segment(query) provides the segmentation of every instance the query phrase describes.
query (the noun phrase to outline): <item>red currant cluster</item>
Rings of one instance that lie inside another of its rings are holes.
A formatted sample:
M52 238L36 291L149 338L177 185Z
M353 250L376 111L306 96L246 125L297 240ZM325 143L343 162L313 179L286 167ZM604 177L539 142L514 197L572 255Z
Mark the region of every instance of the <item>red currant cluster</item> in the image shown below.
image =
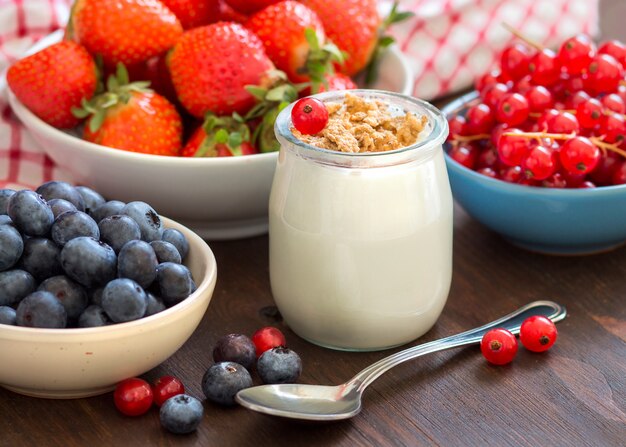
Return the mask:
M626 183L626 115L626 45L616 40L607 41L598 48L587 35L579 35L566 39L556 53L513 32L524 40L505 48L500 57L500 67L478 78L474 86L481 96L464 114L449 117L450 137L450 157L459 163L484 175L512 183L559 188L585 188Z
M542 316L533 316L524 320L520 328L520 341L525 348L533 352L544 352L551 348L557 339L558 333L555 325L549 318ZM516 355L518 350L518 345L516 337L508 330L501 328L489 330L483 337L480 345L482 354L488 362L497 365L504 365L510 363Z

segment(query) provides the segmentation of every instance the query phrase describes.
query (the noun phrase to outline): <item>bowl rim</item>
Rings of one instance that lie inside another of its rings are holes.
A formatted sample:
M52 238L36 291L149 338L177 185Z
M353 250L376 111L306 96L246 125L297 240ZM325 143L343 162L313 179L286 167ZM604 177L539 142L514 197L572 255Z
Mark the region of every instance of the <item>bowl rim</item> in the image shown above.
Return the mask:
M505 191L520 193L526 193L542 197L546 197L583 198L603 193L611 195L614 194L623 194L626 190L626 184L621 185L601 186L593 188L550 188L516 184L507 182L489 177L481 174L462 165L452 159L448 154L446 147L450 145L446 142L444 145L444 156L448 167L462 175L470 178L492 188L496 187ZM472 102L478 99L479 94L475 89L447 103L441 110L445 117L449 119L456 114L460 112Z
M46 336L46 342L56 343L68 338L75 342L83 340L75 336L91 336L95 335L107 338L127 337L127 330L139 330L143 327L155 325L166 324L169 317L183 311L188 308L195 305L202 300L207 292L216 281L217 277L217 263L213 252L207 243L195 233L179 223L164 216L160 216L166 228L176 229L184 233L187 238L193 240L193 246L199 246L199 255L207 261L204 271L204 277L193 293L180 302L158 313L132 321L117 323L105 326L85 328L40 328L9 325L0 325L0 338L11 339L38 339L42 336Z

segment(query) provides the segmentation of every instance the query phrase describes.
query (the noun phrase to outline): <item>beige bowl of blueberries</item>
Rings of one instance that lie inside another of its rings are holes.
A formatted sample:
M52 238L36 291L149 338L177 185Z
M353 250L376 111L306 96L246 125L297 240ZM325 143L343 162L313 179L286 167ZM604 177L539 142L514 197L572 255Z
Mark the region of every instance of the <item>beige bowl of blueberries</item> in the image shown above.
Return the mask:
M205 241L185 227L169 219L150 213L145 214L158 231L149 238L160 241L156 245L136 240L121 245L119 240L111 241L116 250L105 244L105 253L115 252L115 266L122 259L129 265L153 248L157 262L153 281L133 278L137 273L126 268L125 278L118 278L119 271L102 270L103 257L91 262L90 255L78 251L81 266L71 262L71 247L95 236L80 235L84 229L81 223L89 215L102 216L94 211L103 204L93 190L83 189L80 194L86 211L55 209L51 228L45 234L25 239L49 239L59 247L61 272L51 269L56 277L64 276L62 283L72 283L83 289L87 298L64 303L65 292L58 286L43 285L46 274L32 264L32 242L27 242L17 261L10 265L17 255L8 253L17 233L46 231L34 229L22 221L25 210L37 216L28 206L42 207L33 202L35 194L17 193L0 189L0 283L0 289L17 276L6 272L18 270L26 271L35 280L36 292L32 286L19 288L7 287L0 291L0 352L0 386L25 395L50 398L77 398L101 394L112 390L119 381L142 374L157 366L177 351L191 336L205 314L215 287L217 271L214 255ZM132 215L133 204L116 204L105 211L103 219L116 220L118 215ZM164 241L171 244L180 256L180 264L160 249ZM110 236L111 230L103 226L102 241ZM141 239L147 238L143 225L139 223ZM142 290L124 289L131 282ZM154 261L150 253L147 270L151 270ZM47 207L53 199L49 197L41 200ZM126 250L127 246L140 247L143 251ZM60 189L67 191L76 188L66 184ZM152 209L145 203L140 209Z

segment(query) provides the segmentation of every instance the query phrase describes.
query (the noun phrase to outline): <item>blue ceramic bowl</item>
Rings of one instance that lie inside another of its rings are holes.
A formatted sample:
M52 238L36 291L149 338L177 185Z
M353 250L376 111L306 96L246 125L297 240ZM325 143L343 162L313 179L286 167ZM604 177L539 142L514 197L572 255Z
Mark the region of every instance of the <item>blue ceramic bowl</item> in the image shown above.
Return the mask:
M576 255L606 251L626 243L626 185L600 187L589 189L562 189L535 187L513 184L490 178L464 167L450 158L446 152L445 159L454 198L471 216L515 245L534 251L553 254ZM448 116L463 113L468 103L476 99L477 93L470 93L448 104L442 111Z

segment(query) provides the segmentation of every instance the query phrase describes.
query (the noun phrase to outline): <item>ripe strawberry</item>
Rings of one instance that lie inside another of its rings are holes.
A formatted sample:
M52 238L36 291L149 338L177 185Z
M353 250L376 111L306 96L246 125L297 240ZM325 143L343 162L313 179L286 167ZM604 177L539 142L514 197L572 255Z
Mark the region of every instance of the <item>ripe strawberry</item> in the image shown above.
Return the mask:
M378 13L376 0L337 0L330 2L326 0L301 0L301 2L316 12L323 24L327 38L336 44L339 49L346 52L348 56L345 62L341 67L341 71L350 76L356 74L368 64L377 44L382 20Z
M263 45L256 35L239 24L230 22L220 22L187 31L174 47L168 57L168 63L173 83L181 104L193 115L201 119L209 110L219 115L228 115L235 111L244 115L254 104L254 97L244 89L246 85L265 85L271 81L269 71L275 68L263 49Z
M248 16L234 9L224 0L219 0L219 16L218 21L227 21L240 23L242 24L246 22L248 18Z
M219 20L220 8L220 4L219 0L161 0L161 2L171 10L176 16L185 30L209 24Z
M117 75L108 77L107 92L95 97L89 102L83 100L83 108L73 112L80 117L89 117L84 129L83 139L105 146L129 151L157 155L179 156L182 144L182 121L174 106L163 97L146 88L147 82L128 83L128 74L123 65L119 65Z
M323 46L326 39L323 26L316 13L301 3L294 1L283 1L267 7L256 13L246 22L245 26L252 31L262 40L267 54L279 70L284 71L292 82L305 82L312 78L316 81L321 81L324 73L332 70L331 60L343 60L342 56L336 46Z
M32 55L18 61L10 67L7 73L7 82L16 97L30 110L41 119L54 127L63 128L70 128L75 126L81 121L72 114L72 107L79 107L83 99L91 99L97 88L97 72L96 65L87 50L79 44L68 41L63 41L46 48Z
M182 34L182 26L174 14L158 0L77 0L73 7L69 27L69 35L85 46L90 53L101 55L105 64L114 67L117 63L132 64L144 61L171 48Z
M248 155L258 153L258 150L250 143L250 131L242 117L234 113L232 117L225 116L221 118L213 114L208 114L206 119L202 126L196 129L183 149L181 155L185 157L218 157Z
M279 2L281 0L226 0L226 3L235 10L244 14L251 14L260 10L272 4Z

